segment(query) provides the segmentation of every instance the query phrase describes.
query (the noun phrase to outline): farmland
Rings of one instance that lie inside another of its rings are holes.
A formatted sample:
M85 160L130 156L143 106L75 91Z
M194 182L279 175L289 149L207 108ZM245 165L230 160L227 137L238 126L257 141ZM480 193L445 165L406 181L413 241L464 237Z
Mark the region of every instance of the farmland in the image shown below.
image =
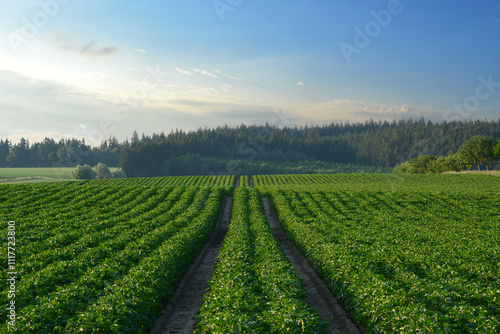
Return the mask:
M180 281L214 230L224 196L234 196L232 215L198 313L197 333L232 332L326 332L327 325L306 300L307 291L294 266L283 252L281 241L274 237L263 209L262 198L270 198L280 224L290 240L308 261L353 319L368 333L410 333L429 332L498 333L500 329L500 192L500 178L486 175L437 175L403 176L372 174L337 174L333 175L277 175L242 177L237 188L234 176L203 176L148 178L0 185L1 243L7 245L8 221L16 221L15 269L16 273L16 329L18 333L99 332L132 333L147 332L172 298ZM2 285L1 305L8 305L11 300L7 286ZM10 269L4 260L1 280L6 282ZM2 319L6 319L8 310L2 306ZM3 322L0 331L7 332L8 324Z
M0 201L2 221L17 221L15 252L17 280L15 299L17 310L17 331L21 333L38 332L90 331L132 333L145 329L173 293L176 283L189 266L192 259L203 247L218 217L223 197L232 187L217 187L216 182L234 182L234 177L177 178L178 181L201 183L205 186L168 186L174 179L143 179L94 182L53 183L29 185L0 186ZM8 305L8 293L5 289L0 296L2 305ZM7 263L3 262L2 281L7 279ZM7 324L3 323L0 331L7 332ZM6 317L7 310L2 307L2 318ZM6 244L4 233L1 240Z
M422 332L445 333L451 332L496 333L500 331L500 247L498 243L500 236L500 181L496 177L466 176L462 175L407 177L364 175L326 176L319 178L303 176L269 176L256 178L256 186L271 196L280 222L294 243L313 265L332 291L359 323L369 332L390 332L411 333Z
M283 253L278 242L274 239L270 228L263 213L261 201L255 189L241 187L236 190L234 197L233 216L224 243L219 255L214 274L209 282L210 290L205 296L205 301L200 311L201 322L197 326L197 333L228 333L235 332L290 333L326 333L327 324L319 318L305 301L307 293L298 278L294 268Z

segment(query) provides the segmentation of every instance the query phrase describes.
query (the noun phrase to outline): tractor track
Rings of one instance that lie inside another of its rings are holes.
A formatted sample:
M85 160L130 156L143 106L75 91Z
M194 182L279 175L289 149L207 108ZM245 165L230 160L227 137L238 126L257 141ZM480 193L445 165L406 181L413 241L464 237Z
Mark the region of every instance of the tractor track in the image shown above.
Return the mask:
M351 320L347 313L331 293L328 288L318 276L313 268L310 264L295 247L289 240L286 234L281 227L272 206L271 200L267 197L262 199L264 210L274 236L280 243L285 254L295 267L300 277L306 286L309 295L306 300L312 308L316 310L320 318L327 320L330 324L329 330L335 334L364 334L363 330Z
M208 282L211 277L214 270L214 263L225 235L230 221L233 197L229 196L224 199L222 207L223 208L210 239L205 247L195 260L177 288L173 298L161 317L156 321L150 334L192 334L198 321L196 316L203 302L202 298L208 286Z

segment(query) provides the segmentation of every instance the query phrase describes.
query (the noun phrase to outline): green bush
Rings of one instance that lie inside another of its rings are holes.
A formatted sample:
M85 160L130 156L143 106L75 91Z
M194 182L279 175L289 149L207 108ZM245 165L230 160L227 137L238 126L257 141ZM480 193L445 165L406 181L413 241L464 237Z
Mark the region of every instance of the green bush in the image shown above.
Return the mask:
M90 180L95 179L97 174L96 173L89 165L84 165L82 166L78 164L74 171L73 169L72 174L73 179L84 180Z
M442 161L436 157L431 155L423 155L406 162L399 165L394 168L394 173L397 174L405 173L420 174L424 174L435 173L442 169L440 165Z
M102 163L98 163L94 168L94 171L95 169L97 179L108 179L112 178L112 174L106 164Z
M122 169L118 169L116 170L111 173L113 178L126 178L126 174L125 173Z

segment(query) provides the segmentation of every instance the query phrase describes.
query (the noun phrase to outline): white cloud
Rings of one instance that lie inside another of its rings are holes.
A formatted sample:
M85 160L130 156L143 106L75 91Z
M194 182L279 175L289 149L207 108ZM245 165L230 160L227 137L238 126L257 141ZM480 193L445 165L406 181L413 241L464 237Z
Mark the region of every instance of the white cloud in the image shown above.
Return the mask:
M180 73L188 75L191 75L192 73L188 71L184 70L181 69L176 67L175 70Z
M297 83L297 86L304 86L304 83L301 81Z
M193 69L193 71L201 74L202 75L215 78L218 78L218 76L211 73L205 70L195 69Z
M147 51L143 49L138 49L137 52L142 53L147 53Z
M225 74L224 75L224 76L234 80L238 80L240 81L242 80L236 77Z

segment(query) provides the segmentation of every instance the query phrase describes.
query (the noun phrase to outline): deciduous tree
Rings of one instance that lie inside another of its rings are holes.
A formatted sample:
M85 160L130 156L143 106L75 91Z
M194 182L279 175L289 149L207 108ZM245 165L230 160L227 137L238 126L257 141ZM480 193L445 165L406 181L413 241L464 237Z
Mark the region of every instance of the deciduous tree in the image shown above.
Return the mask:
M497 140L490 136L473 136L470 140L460 147L459 154L463 162L467 164L471 164L477 166L479 171L481 165L485 166L488 171L495 160L494 148Z

